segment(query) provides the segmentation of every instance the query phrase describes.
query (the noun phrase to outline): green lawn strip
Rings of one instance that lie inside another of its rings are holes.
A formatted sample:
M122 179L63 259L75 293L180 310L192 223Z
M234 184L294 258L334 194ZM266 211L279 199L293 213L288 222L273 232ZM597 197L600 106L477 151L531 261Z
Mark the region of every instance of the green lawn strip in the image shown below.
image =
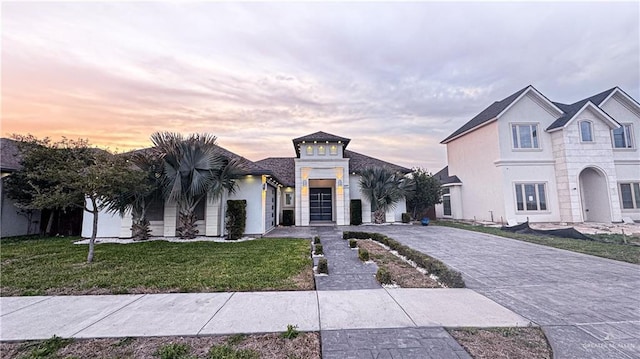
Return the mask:
M0 260L2 295L40 295L48 293L72 294L99 288L111 293L127 293L142 288L160 292L172 291L189 292L275 290L298 290L293 277L312 268L309 240L299 239L264 239L235 243L195 242L178 243L163 241L154 241L129 244L97 244L94 264L86 264L87 245L74 245L75 238L43 238L45 239L0 242Z
M434 221L433 224L485 233L518 240L572 251L636 264L640 264L640 246L626 244L622 244L626 241L629 243L628 236L617 235L613 234L609 235L606 234L588 235L599 240L595 241L545 236L540 236L507 232L495 227L487 227L448 221Z

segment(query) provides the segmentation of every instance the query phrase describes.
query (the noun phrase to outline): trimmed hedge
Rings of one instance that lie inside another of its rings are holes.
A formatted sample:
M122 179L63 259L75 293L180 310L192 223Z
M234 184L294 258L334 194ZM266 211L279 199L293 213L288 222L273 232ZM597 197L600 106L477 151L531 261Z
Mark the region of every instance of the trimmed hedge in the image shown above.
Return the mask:
M402 213L401 218L402 223L410 223L411 221L411 217L409 213Z
M322 255L324 254L323 249L323 245L321 244L316 244L315 247L314 254L317 255Z
M359 199L352 199L350 202L350 225L361 225L362 223L362 201Z
M328 262L326 258L320 258L318 262L317 271L317 273L328 274Z
M369 261L370 257L368 250L367 250L363 248L359 248L358 251L358 256L360 260L364 262Z
M226 228L228 235L228 240L236 240L242 237L245 231L247 214L246 213L246 200L227 200L226 223Z
M346 231L342 233L344 239L371 239L386 245L408 259L414 262L419 266L425 269L429 274L433 274L438 277L440 282L451 288L464 288L465 284L460 272L450 269L441 261L408 247L393 239L379 233L360 232L350 231Z

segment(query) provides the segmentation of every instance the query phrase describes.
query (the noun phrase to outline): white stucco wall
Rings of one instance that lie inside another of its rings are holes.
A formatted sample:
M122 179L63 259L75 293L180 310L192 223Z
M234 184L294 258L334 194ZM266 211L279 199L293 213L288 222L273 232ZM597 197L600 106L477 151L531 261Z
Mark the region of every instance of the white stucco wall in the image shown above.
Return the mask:
M104 210L101 210L98 214L98 229L96 237L99 238L117 238L120 236L122 219L119 214L108 213ZM87 211L83 211L83 218L81 236L85 238L91 238L93 226L93 215ZM94 209L89 199L85 200L85 204L88 209Z
M262 180L261 176L246 176L246 177L238 181L238 188L235 193L228 196L229 200L247 200L247 219L245 233L251 235L260 235L264 233L264 212L262 190Z
M502 185L495 185L503 182L500 171L493 162L500 158L500 151L497 122L493 122L459 138L447 144L447 153L449 168L449 174L458 176L463 184L460 190L459 202L452 201L452 210L457 214L463 214L464 218L453 218L462 219L490 220L491 216L489 211L493 211L495 217L505 216L504 211L504 197ZM456 203L462 203L463 211L453 207L459 205Z

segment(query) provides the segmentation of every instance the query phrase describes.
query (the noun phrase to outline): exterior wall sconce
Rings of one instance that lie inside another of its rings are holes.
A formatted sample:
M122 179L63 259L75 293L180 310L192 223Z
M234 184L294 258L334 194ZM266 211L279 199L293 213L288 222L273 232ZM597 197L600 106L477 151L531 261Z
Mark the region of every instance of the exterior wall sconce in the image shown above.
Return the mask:
M338 187L342 187L343 185L343 183L341 179L339 180L338 181Z
M309 186L308 185L308 181L307 180L303 180L302 186L305 187Z

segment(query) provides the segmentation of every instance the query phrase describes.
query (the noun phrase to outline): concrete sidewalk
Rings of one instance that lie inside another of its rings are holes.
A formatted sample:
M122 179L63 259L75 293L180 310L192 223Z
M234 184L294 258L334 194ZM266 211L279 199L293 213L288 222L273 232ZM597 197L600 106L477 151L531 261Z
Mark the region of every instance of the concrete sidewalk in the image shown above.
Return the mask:
M297 325L300 331L357 329L474 326L481 327L504 326L526 326L530 321L470 289L367 289L363 290L335 291L186 293L163 294L32 297L0 297L0 341L45 339L54 336L82 338L144 336L187 336L241 333L283 332L289 324Z

